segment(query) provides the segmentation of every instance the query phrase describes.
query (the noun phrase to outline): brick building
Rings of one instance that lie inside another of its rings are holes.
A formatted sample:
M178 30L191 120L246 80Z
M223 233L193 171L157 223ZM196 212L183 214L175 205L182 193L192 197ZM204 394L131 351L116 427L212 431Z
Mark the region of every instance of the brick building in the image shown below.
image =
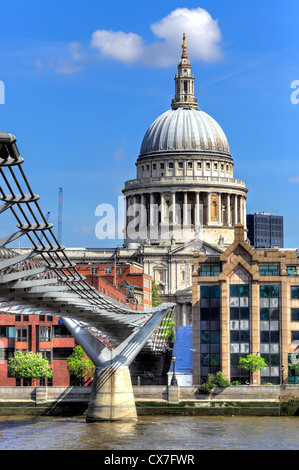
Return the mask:
M47 358L53 371L52 379L47 379L47 385L60 386L64 386L74 383L74 379L68 375L66 358L71 354L75 343L74 339L58 317L42 315L22 315L0 314L0 386L5 386L26 385L26 381L22 380L18 380L9 376L8 367L8 359L13 356L15 350L19 349L24 350L30 350L34 352L41 352L45 358ZM32 386L42 385L44 384L35 378L32 382Z
M299 259L297 250L267 249L254 249L245 242L247 236L243 226L239 223L235 227L235 241L222 254L210 256L200 253L195 254L193 276L193 384L203 383L209 373L214 373L221 370L230 381L238 380L242 383L249 378L248 371L238 368L239 359L250 354L259 355L265 359L267 366L262 372L254 372L253 377L253 384L264 384L295 383L297 379L292 371L290 364L299 360Z
M144 274L143 267L136 263L116 264L96 264L98 263L86 264L76 264L77 271L86 276L87 282L101 292L108 295L118 301L129 305L131 309L142 310L151 309L151 276Z
M75 344L75 340L58 317L43 315L22 315L0 314L0 386L30 385L26 381L13 378L9 376L8 365L8 359L13 356L15 350L20 349L26 351L41 352L48 360L53 371L52 379L46 379L46 385L51 386L66 386L75 384L75 378L68 375L66 358L71 355ZM101 292L111 298L128 306L133 310L143 310L151 307L151 278L143 274L142 268L137 265L126 265L122 266L91 264L77 265L77 270L86 277L87 282ZM36 386L45 384L45 382L35 379L31 381L31 385ZM86 384L90 383L87 379Z

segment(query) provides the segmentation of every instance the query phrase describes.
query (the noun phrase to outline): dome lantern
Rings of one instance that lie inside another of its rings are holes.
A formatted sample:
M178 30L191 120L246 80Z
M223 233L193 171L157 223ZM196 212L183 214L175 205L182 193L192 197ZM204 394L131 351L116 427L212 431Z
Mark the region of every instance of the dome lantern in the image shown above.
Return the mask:
M191 65L187 53L186 36L184 32L183 37L182 53L181 58L178 64L178 74L175 75L175 96L170 107L174 110L180 107L187 108L197 108L197 100L194 95L194 76L191 72Z

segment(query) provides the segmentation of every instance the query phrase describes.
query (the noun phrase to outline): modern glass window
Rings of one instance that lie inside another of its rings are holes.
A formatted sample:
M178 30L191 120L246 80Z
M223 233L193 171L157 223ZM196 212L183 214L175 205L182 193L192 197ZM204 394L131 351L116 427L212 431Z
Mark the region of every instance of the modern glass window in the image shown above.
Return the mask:
M230 285L230 354L231 376L231 381L238 381L243 383L250 378L247 370L243 369L239 369L238 365L240 359L250 353L250 286L247 284L240 284L236 285Z
M70 337L72 336L68 329L67 329L65 325L53 325L52 330L53 338L59 338Z
M0 337L5 338L15 338L15 327L13 326L0 326Z
M292 308L291 311L291 321L298 321L299 323L299 308Z
M214 374L220 370L220 285L214 285L212 286L201 286L200 313L200 347L201 379L204 381L210 373Z
M51 339L51 327L49 326L41 326L40 329L40 341L50 341Z
M296 274L296 266L288 266L287 269L287 275L290 276L295 276Z
M219 276L221 271L221 266L219 265L202 265L200 271L200 276Z
M69 357L72 353L73 352L73 348L53 348L53 359L65 359Z
M296 344L299 340L299 331L291 331L291 343L292 343Z
M299 286L291 286L291 298L294 299L299 299Z
M259 272L260 276L279 276L279 266L277 265L260 265L259 268Z
M16 327L16 341L25 342L27 341L27 327Z
M280 380L280 334L279 321L280 317L279 294L279 285L260 285L260 354L264 359L267 365L261 373L261 384L268 383L279 384Z

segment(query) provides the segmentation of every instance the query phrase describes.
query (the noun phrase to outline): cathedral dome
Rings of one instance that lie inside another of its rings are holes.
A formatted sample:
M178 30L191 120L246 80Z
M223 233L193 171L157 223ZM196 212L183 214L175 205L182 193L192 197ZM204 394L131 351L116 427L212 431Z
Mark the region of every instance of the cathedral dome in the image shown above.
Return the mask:
M172 109L162 114L154 121L148 129L143 139L140 152L140 158L155 153L191 151L195 153L208 153L225 154L225 156L230 157L230 148L226 137L220 125L210 116L204 112L194 107L189 108L185 107L179 107L176 109Z

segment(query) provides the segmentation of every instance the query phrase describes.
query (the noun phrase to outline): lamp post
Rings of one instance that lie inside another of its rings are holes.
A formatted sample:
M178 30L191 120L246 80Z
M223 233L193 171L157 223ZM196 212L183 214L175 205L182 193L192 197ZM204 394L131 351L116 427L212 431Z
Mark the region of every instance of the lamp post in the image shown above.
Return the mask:
M177 386L178 384L177 380L175 376L175 367L176 357L174 356L172 357L173 365L173 375L171 381L171 385L173 386Z

